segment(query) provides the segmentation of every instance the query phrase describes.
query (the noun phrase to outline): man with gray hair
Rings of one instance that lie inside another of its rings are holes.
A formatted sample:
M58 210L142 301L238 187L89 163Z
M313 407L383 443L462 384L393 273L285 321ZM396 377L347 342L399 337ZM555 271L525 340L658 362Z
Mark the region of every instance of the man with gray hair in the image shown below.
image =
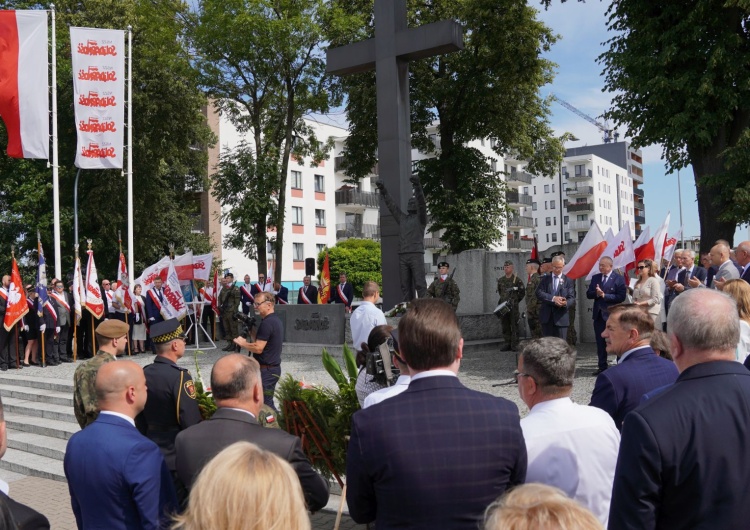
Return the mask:
M682 253L681 260L682 270L678 273L677 282L673 287L677 295L687 290L699 287L705 287L705 282L707 275L707 271L702 267L695 264L695 252L690 249L685 249Z
M567 331L570 323L569 308L575 305L576 301L575 285L571 279L561 273L565 265L565 260L563 256L559 255L552 258L552 270L550 274L542 278L536 291L536 296L540 304L540 319L543 335L563 338L567 338Z
M626 529L721 528L746 528L750 519L750 496L747 492L747 479L750 475L750 455L746 449L750 444L750 371L734 360L740 329L736 303L726 295L707 289L693 289L676 298L668 317L672 357L680 375L673 385L647 400L625 418L615 478L608 528Z
M531 411L521 422L528 455L527 482L537 482L557 487L593 512L603 524L607 525L611 493L620 440L620 435L611 417L600 409L574 403L571 398L575 369L576 352L563 339L547 337L526 342L519 357L516 377L520 397Z
M735 248L735 254L738 266L741 267L740 276L746 282L750 283L750 241L743 241Z

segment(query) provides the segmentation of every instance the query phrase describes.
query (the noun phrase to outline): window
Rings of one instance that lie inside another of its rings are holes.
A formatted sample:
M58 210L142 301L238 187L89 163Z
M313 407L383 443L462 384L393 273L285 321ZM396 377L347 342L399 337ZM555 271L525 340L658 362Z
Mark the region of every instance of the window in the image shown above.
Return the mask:
M569 222L569 216L565 215L567 216L564 216L564 221L563 219L564 224L568 224Z
M580 176L585 174L585 165L575 165L575 174L576 176Z
M550 241L550 235L548 234L546 234L546 242L549 243Z
M325 227L326 225L325 210L321 209L315 209L315 218L316 226L321 227Z
M302 225L303 223L303 208L301 207L293 206L292 209L292 223L296 225Z
M570 233L565 231L564 236L565 241L570 241Z
M304 244L302 243L293 243L293 260L296 261L304 261Z
M527 186L525 187L523 187L523 192L524 194L528 194L529 192L529 187Z
M577 220L580 221L584 221L588 220L588 214L580 214L578 215L577 216Z
M553 225L556 226L556 222L557 218L555 216L553 219Z
M532 202L532 211L537 211L537 204L536 202Z
M556 202L555 200L551 200L550 203L550 209L553 210L556 208Z
M294 189L302 189L302 173L299 171L293 171L295 170L291 171L291 187Z
M552 242L557 242L557 233L553 233L552 236Z
M543 204L545 204L544 209L547 210L548 208L548 201L544 201L546 202Z
M550 186L547 184L545 184L544 187L544 191L545 193L549 193L550 191Z
M547 217L545 218L546 226L551 226L551 219L550 217Z
M536 186L533 186L533 192L536 196L537 193L537 189Z
M482 139L480 139L481 146L485 146L485 141L483 137Z
M319 254L325 250L326 246L325 244L316 244L316 253Z
M555 186L554 182L551 186L551 192L554 193L555 191Z
M314 175L315 192L321 192L321 193L325 191L325 179L323 175L316 175L318 174Z
M538 227L538 218L535 217L534 220L534 226L537 227Z
M497 140L494 138L490 138L490 142L491 148L495 148L497 144Z
M493 173L496 172L497 172L497 161L493 159L492 161L491 159L491 169Z

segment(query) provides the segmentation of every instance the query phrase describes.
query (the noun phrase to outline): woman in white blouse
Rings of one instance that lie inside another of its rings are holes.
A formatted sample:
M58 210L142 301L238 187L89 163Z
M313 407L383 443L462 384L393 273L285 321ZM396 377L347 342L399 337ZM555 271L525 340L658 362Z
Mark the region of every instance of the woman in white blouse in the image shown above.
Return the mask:
M727 281L722 290L726 294L730 296L736 301L740 322L740 338L736 348L736 360L742 364L750 353L750 285L742 279L733 279Z
M652 260L643 260L638 262L637 267L638 280L635 285L633 291L633 300L635 304L647 307L648 312L652 317L656 327L661 327L661 319L660 314L662 302L662 293L660 292L659 283L653 272L652 264Z

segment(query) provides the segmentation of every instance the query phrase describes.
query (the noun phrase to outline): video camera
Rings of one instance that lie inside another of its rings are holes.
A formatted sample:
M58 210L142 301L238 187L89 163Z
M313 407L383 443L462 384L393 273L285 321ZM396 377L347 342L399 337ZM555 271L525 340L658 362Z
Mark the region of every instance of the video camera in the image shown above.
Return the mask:
M370 352L367 354L365 367L366 373L372 377L374 381L381 385L390 386L394 385L400 374L400 370L394 365L392 358L395 350L393 337L389 337L375 352Z
M252 342L251 331L256 325L257 321L255 315L246 315L241 312L235 312L233 316L233 320L242 323L243 328L240 333L242 337L248 341Z

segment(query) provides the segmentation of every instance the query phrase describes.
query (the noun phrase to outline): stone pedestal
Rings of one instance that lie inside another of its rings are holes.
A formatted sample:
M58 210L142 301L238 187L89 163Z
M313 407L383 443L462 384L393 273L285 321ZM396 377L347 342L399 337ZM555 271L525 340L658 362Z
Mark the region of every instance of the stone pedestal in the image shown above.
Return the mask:
M275 310L284 323L284 343L327 345L340 345L344 343L347 320L345 320L343 304L310 305L277 305Z

